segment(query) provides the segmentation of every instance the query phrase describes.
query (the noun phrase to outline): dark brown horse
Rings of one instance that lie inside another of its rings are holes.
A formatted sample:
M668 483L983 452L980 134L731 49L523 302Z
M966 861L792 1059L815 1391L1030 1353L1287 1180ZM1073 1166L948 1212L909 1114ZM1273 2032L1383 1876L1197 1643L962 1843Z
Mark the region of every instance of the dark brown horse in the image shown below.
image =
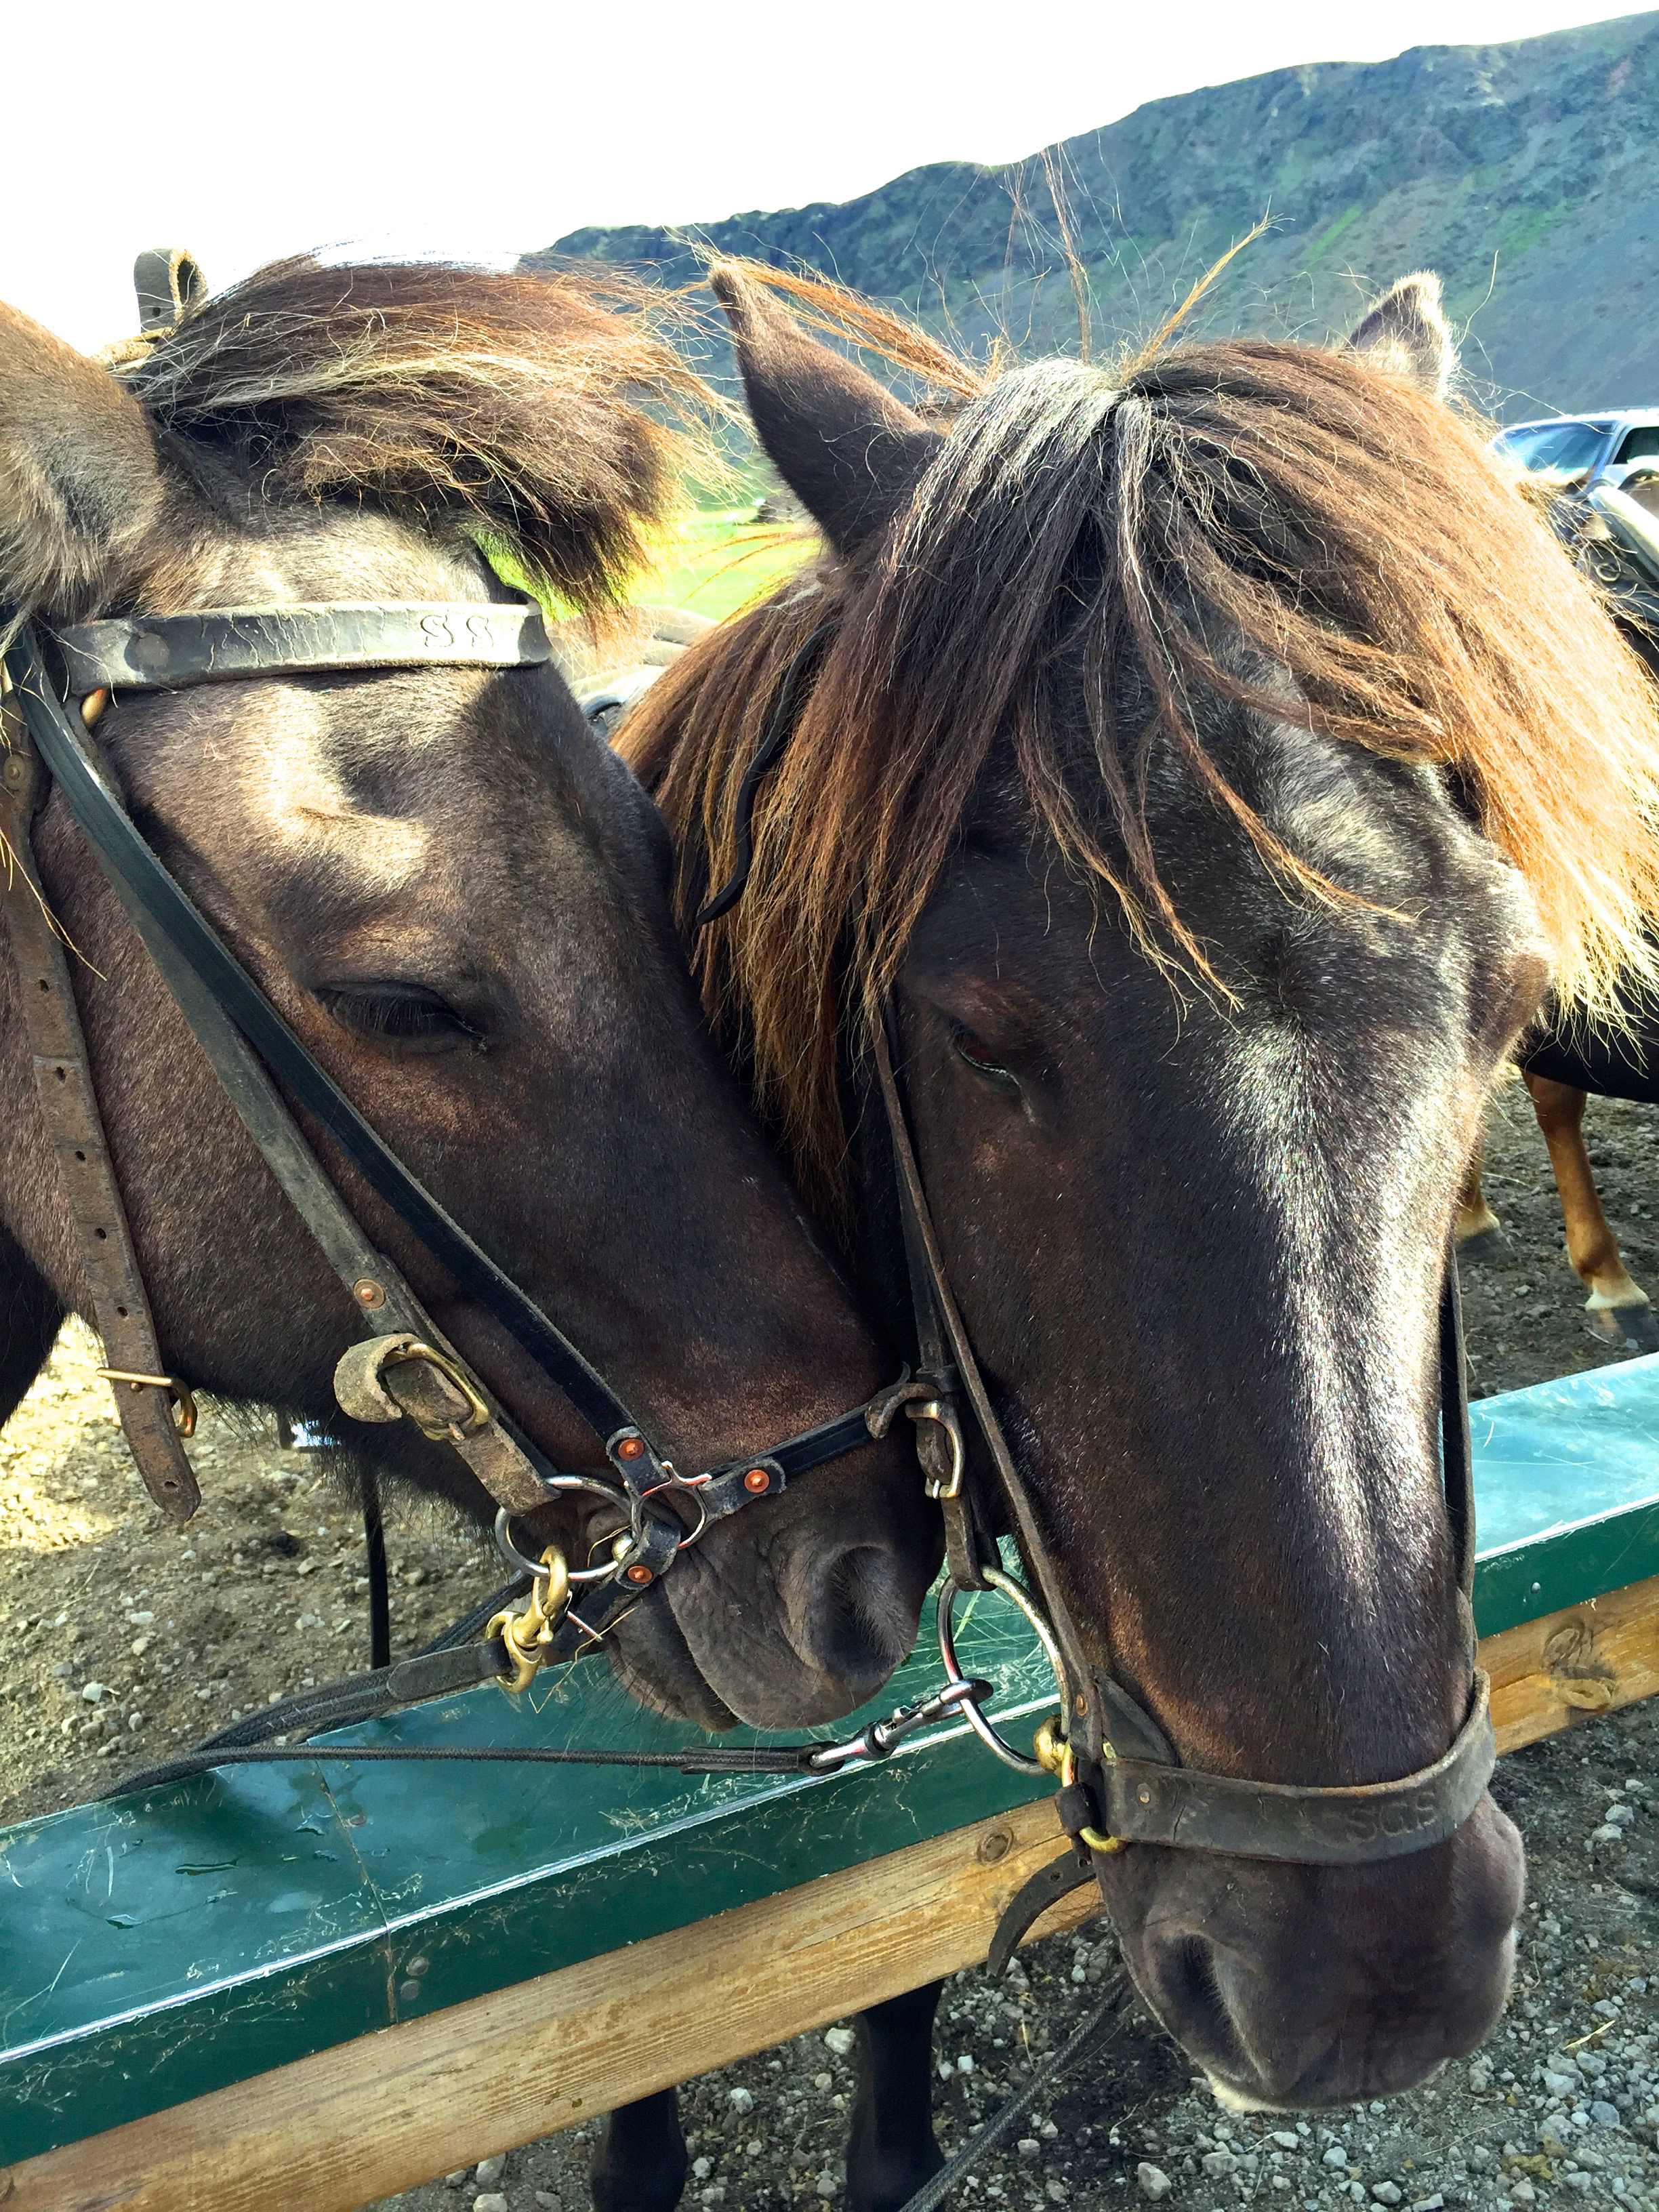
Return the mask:
M1458 1184L1489 1080L1549 977L1601 1004L1659 882L1659 858L1629 802L1655 793L1659 738L1639 678L1536 518L1480 465L1479 438L1438 400L1448 342L1431 281L1398 287L1339 355L1244 340L1154 353L1121 376L1056 360L990 379L830 289L732 266L716 270L761 439L830 543L820 568L684 656L636 708L620 740L671 822L686 921L733 864L735 797L791 659L821 624L832 633L811 696L760 796L745 895L697 939L706 1000L896 1334L908 1312L885 1132L868 1074L871 1026L889 1015L950 1277L1076 1618L1192 1766L1298 1784L1379 1781L1444 1752L1469 1696L1436 1444L1435 1328ZM1488 1798L1452 1839L1385 1866L1317 1868L1140 1845L1097 1859L1102 1890L1139 1990L1230 2106L1323 2106L1402 2089L1486 2034L1505 1996L1522 1883L1520 1839ZM857 2212L893 2207L936 2166L921 2064L933 1992L869 2021L847 2198ZM594 2171L605 2212L672 2204L684 2166L668 2100L616 2120ZM948 395L943 427L811 337L778 306L777 289Z
M856 1403L896 1368L815 1240L706 1034L670 914L671 853L652 806L547 666L274 678L115 696L96 733L133 816L301 1038L415 1172L640 1409L661 1449L699 1466L769 1443ZM698 394L636 296L574 280L520 279L435 266L330 269L304 261L271 268L194 312L118 378L12 312L0 316L0 597L50 631L93 617L313 601L462 601L511 599L477 547L489 538L528 577L598 613L670 507L684 441L666 427ZM67 937L97 1091L167 1362L214 1397L337 1422L331 1375L359 1322L227 1102L55 792L34 834L47 896ZM837 1462L708 1535L616 1631L617 1662L636 1693L711 1726L819 1721L871 1695L909 1646L938 1545L908 1452L892 1443ZM18 1021L10 961L0 958L0 1418L27 1387L65 1312L91 1309ZM369 1237L400 1264L440 1323L545 1454L570 1468L605 1467L594 1437L498 1325L441 1274L314 1127L313 1139ZM482 1512L494 1510L458 1460L404 1423L359 1431L358 1452L384 1472Z

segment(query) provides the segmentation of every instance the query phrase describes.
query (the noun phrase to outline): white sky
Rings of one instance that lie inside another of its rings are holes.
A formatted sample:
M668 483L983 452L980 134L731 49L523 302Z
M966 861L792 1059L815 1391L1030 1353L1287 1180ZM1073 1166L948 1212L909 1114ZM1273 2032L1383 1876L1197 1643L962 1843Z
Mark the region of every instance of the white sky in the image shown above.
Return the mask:
M1161 6L1105 0L946 6L902 0L584 0L559 7L372 0L15 0L6 35L0 295L89 349L134 327L130 268L139 248L179 243L195 251L216 287L280 254L321 246L505 261L584 223L709 222L738 211L849 198L933 159L1006 161L1120 116L1148 100L1303 62L1380 59L1414 45L1505 40L1606 18L1608 9L1564 0L1406 0L1346 10L1297 0L1171 0Z

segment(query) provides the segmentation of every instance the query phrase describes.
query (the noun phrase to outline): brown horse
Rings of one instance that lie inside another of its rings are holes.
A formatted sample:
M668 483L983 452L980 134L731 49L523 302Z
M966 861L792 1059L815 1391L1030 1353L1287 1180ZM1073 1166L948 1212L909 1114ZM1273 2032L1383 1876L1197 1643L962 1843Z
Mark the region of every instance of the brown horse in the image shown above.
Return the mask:
M1615 1231L1607 1218L1583 1132L1589 1094L1659 1103L1659 1026L1650 1006L1628 1006L1626 1018L1611 1034L1599 1034L1572 1020L1545 1022L1523 1042L1520 1069L1547 1150L1562 1208L1566 1257L1588 1291L1585 1305L1589 1332L1599 1340L1631 1355L1659 1351L1659 1322L1647 1293L1628 1273ZM1607 525L1591 508L1568 495L1551 502L1570 541L1587 520L1597 535L1583 542L1610 590L1608 609L1655 683L1659 686L1659 641L1651 623L1659 574L1645 559L1638 567L1629 554L1606 561ZM1456 1231L1460 1257L1474 1262L1496 1257L1503 1249L1502 1225L1484 1194L1477 1152L1460 1194ZM1659 471L1629 476L1620 489L1638 506L1659 516Z
M660 1449L699 1466L769 1444L856 1403L896 1368L808 1227L705 1031L670 913L668 844L649 801L585 722L556 669L442 667L220 682L115 696L96 732L131 814L315 1056L433 1192L640 1410ZM697 387L628 289L425 266L331 269L303 261L272 267L193 312L118 377L10 311L0 315L0 597L50 633L94 616L316 602L510 599L477 544L501 547L520 574L599 613L669 509ZM34 830L46 896L76 956L73 979L104 1121L167 1364L214 1397L337 1425L331 1370L361 1324L234 1115L55 790ZM819 1721L866 1698L909 1647L939 1544L908 1453L872 1444L713 1531L616 1630L617 1664L637 1694L712 1726ZM42 1120L9 959L0 959L0 1419L27 1388L66 1311L92 1312L63 1185ZM307 1132L359 1220L538 1446L566 1468L605 1469L597 1440L495 1322L436 1267L314 1127ZM480 1515L494 1509L457 1459L401 1423L357 1431L360 1458Z
M950 1279L1075 1616L1189 1765L1298 1784L1380 1780L1445 1751L1469 1696L1435 1442L1435 1326L1458 1185L1489 1080L1548 978L1601 1005L1659 884L1659 858L1630 799L1655 794L1659 738L1645 690L1557 547L1437 398L1449 347L1431 279L1397 287L1340 355L1245 340L1154 351L1121 376L1057 360L988 378L863 303L772 271L717 269L759 436L832 548L816 571L685 654L636 707L619 740L670 819L687 923L736 855L735 801L787 670L814 630L830 631L813 691L760 793L744 896L696 939L707 1003L896 1334L908 1315L887 1139L869 1068L872 1028L890 1021ZM1331 1869L1136 1844L1095 1863L1140 1991L1231 2106L1322 2106L1401 2089L1486 2035L1507 1990L1522 1862L1516 1832L1487 1799L1450 1841L1386 1865ZM936 2166L921 2062L933 1992L869 2019L847 2195L857 2212L892 2207ZM666 2099L616 2115L593 2176L605 2212L672 2204L684 2166ZM947 396L924 416L787 316L777 292Z
M1608 1088L1585 1066L1569 1041L1557 1043L1553 1060L1563 1066L1562 1077L1546 1074L1532 1065L1522 1067L1522 1079L1546 1145L1561 1206L1567 1261L1587 1290L1585 1310L1589 1331L1597 1340L1629 1356L1659 1351L1659 1322L1647 1293L1628 1271L1616 1232L1605 1212L1583 1130L1590 1087L1609 1097L1656 1096L1650 1079L1638 1091L1626 1087L1642 1073L1631 1054L1622 1083L1617 1058L1610 1063ZM1459 1196L1455 1234L1460 1261L1465 1265L1496 1260L1504 1249L1504 1229L1484 1190L1479 1151L1469 1164Z

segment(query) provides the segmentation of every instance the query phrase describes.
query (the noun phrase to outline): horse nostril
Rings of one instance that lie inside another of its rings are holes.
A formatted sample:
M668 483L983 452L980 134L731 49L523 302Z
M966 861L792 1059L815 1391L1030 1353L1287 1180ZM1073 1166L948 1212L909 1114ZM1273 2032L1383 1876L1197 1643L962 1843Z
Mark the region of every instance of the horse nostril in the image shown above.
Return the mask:
M1245 2063L1243 2048L1219 1986L1213 1945L1201 1936L1188 1934L1158 1943L1152 1968L1158 2010L1183 2046L1209 2069L1233 2074Z
M873 1695L908 1652L915 1631L915 1607L898 1561L891 1552L878 1546L858 1546L842 1550L820 1561L809 1582L797 1642L804 1657L862 1696Z

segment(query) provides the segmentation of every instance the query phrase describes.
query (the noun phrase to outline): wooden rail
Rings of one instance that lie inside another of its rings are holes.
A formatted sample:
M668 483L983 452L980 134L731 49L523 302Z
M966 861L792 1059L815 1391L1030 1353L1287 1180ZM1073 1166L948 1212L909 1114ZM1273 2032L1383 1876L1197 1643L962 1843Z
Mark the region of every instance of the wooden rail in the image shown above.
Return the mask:
M1659 1692L1659 1577L1636 1583L1481 1640L1481 1662L1492 1677L1493 1717L1500 1753L1513 1751L1589 1717L1637 1702Z
M1016 1887L1057 1849L1052 1811L1042 1802L598 1958L384 2031L19 2164L0 2175L0 2212L341 2212L752 2053L981 1960L1000 1911ZM1485 1639L1500 1750L1507 1751L1659 1691L1659 1577ZM1053 1934L1088 1917L1087 1891L1057 1906L1035 1933Z

